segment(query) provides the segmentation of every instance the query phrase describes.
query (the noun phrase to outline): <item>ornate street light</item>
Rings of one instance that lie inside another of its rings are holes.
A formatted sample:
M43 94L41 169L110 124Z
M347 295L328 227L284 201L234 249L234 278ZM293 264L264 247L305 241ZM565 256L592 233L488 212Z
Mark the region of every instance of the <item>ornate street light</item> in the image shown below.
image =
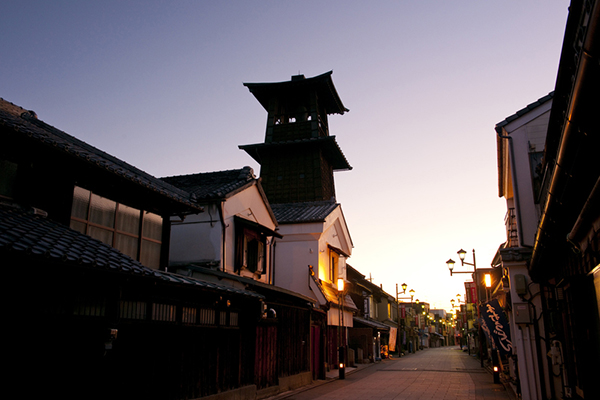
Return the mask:
M397 315L397 334L396 338L398 351L399 355L401 354L399 342L401 328L400 317L400 299L408 299L409 297L399 297L398 284L396 284L396 293ZM413 298L415 293L414 289L409 290L410 297L411 303L411 308L412 306ZM401 293L405 294L408 286L405 282L401 286L403 292Z
M471 263L465 261L465 257L467 252L461 248L457 253L459 256L462 266L467 265L471 266L474 268L472 272L470 271L453 271L455 262L450 258L446 263L450 272L451 276L456 273L468 273L472 274L474 284L475 288L475 293L477 298L474 302L477 309L477 313L478 317L480 316L479 305L478 307L479 299L478 283L475 252L474 248L472 251L473 255L473 262ZM480 348L479 350L480 352L481 367L483 367L483 357L482 350L483 346L481 338L481 324L479 324ZM460 304L460 295L457 295L459 302Z

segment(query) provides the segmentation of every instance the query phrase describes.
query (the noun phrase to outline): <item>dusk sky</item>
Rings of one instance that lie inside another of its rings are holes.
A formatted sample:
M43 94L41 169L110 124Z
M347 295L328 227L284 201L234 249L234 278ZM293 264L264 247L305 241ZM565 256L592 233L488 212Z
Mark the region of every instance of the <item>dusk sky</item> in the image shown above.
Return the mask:
M329 117L330 127L353 170L335 173L337 197L346 218L354 246L349 263L394 296L396 284L406 282L420 300L430 302L433 308L450 308L450 299L463 292L467 273L450 277L445 261L451 258L458 262L457 250L476 251L478 268L489 267L496 250L506 238L504 230L505 201L498 196L495 124L554 89L569 2L565 0L529 1L301 1L3 1L0 7L0 97L36 113L40 119L157 177L240 168L249 164L259 176L260 166L237 145L263 142L267 113L242 83L286 81L298 73L311 77L330 71L339 96L350 112Z

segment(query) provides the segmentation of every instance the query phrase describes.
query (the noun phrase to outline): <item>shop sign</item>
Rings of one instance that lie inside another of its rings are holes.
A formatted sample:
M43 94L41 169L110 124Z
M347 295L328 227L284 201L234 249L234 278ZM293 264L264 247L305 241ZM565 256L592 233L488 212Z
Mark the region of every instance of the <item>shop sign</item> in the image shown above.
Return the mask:
M492 300L480 306L481 326L490 341L492 341L494 348L498 349L503 356L511 356L513 347L510 338L510 332L508 322L497 299L492 299Z

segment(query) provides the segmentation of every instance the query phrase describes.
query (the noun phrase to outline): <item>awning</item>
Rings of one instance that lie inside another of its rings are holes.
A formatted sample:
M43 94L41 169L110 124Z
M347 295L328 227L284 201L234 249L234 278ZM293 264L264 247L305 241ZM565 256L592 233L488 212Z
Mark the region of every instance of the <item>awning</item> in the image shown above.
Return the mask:
M234 216L234 222L237 224L244 225L254 230L264 234L267 236L273 236L278 238L282 238L283 236L275 231L257 223L238 216Z
M356 323L361 324L376 329L380 331L389 331L390 327L382 323L370 319L366 319L358 317L353 317L353 320L356 325Z

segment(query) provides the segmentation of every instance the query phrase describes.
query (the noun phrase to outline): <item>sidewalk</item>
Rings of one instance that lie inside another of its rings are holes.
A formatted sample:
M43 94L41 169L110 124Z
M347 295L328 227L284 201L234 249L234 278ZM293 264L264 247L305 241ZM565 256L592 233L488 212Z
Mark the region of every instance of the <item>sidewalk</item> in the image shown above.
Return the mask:
M396 359L390 359L372 364L363 364L354 369L347 368L345 380L338 380L338 370L330 372L327 380L317 381L308 386L270 398L269 400L287 399L291 400L336 399L376 400L429 399L461 400L466 399L503 400L511 400L511 396L502 384L494 384L492 374L486 369L481 367L478 359L463 352L456 346L427 349Z

